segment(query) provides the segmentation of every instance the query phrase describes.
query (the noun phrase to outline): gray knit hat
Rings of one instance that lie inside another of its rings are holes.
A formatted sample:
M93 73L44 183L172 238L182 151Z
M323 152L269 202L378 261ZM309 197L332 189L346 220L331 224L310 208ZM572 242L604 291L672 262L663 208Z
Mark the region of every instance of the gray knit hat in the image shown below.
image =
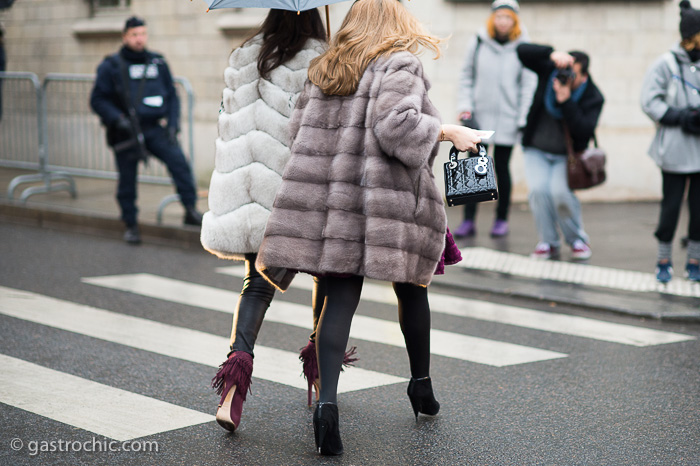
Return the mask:
M689 1L688 0L684 0L680 2L681 11L680 12L681 17L680 24L680 31L682 39L689 39L691 38L700 32L700 10L693 9Z
M494 0L491 7L492 11L503 8L507 8L515 12L515 13L519 13L519 5L518 1L514 0Z

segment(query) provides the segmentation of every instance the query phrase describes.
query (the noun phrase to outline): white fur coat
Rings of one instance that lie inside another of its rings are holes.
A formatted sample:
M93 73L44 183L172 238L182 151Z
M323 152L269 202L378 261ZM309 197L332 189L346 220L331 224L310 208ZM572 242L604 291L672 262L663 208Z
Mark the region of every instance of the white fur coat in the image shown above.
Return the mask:
M219 118L219 136L216 141L215 169L211 179L208 202L210 210L204 214L201 232L201 243L205 249L222 258L242 260L244 254L258 251L277 190L281 182L283 172L290 155L288 122L307 77L309 62L324 51L324 44L316 40L308 40L304 48L292 59L271 72L269 80L259 77L257 61L262 46L262 35L258 35L243 46L233 51L224 74L226 87L223 92L223 106Z

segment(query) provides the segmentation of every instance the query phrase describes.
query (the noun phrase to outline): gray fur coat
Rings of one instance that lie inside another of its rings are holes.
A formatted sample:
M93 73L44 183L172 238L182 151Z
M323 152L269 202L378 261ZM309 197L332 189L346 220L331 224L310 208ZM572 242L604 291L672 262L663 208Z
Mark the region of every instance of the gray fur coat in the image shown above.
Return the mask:
M254 253L258 251L276 192L281 182L283 170L290 156L288 122L307 77L307 71L310 61L324 51L325 45L320 41L309 39L302 50L291 59L271 72L268 80L261 78L256 66L262 45L262 34L260 34L233 51L224 74L226 86L223 92L223 107L219 117L219 136L216 141L215 167L211 178L208 200L210 210L204 214L201 235L201 243L205 249L222 258L242 260L245 253Z
M320 274L350 274L394 282L406 282L427 286L430 282L445 245L446 219L442 194L436 185L431 167L437 154L441 121L437 110L428 98L429 83L418 58L409 52L399 52L371 62L362 76L355 94L348 96L328 96L308 81L290 121L290 130L294 137L291 155L268 222L256 265L259 271L279 289L287 289L293 275L288 269Z

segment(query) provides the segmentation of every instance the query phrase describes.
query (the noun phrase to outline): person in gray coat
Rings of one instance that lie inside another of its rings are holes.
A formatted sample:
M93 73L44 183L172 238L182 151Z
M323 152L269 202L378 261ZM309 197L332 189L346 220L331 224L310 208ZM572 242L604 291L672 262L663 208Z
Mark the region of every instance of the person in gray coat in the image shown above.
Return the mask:
M518 139L519 129L524 127L537 83L537 75L524 67L518 58L516 50L518 45L530 39L519 21L519 3L515 0L496 0L491 4L492 12L485 27L476 34L468 49L460 76L458 95L458 106L459 118L464 125L485 130L494 130L495 134L491 141L494 147L493 151L499 194L494 222L490 233L492 237L505 236L508 232L508 215L511 197L511 181L509 163L513 148ZM453 233L458 237L467 237L475 234L476 204L466 204L464 208L464 220Z
M688 185L688 203L690 216L688 230L688 254L685 274L691 280L700 282L700 79L700 10L692 8L689 1L685 0L680 3L681 11L680 31L682 40L657 59L647 72L642 86L641 97L642 110L657 124L657 132L648 152L662 171L662 196L659 220L655 235L658 241L656 277L659 282L666 283L672 280L672 242L678 222L684 194Z

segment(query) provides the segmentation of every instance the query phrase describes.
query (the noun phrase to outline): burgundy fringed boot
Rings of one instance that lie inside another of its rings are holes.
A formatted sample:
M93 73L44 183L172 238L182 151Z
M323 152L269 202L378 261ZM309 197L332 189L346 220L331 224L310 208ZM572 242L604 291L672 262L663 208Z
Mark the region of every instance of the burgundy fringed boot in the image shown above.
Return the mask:
M249 353L242 351L236 351L220 366L219 370L213 379L211 385L221 397L216 416L217 422L224 428L232 432L239 426L242 413L242 407L250 388L253 365L253 358Z
M312 386L315 393L315 399L318 400L320 388L320 383L318 366L316 348L314 341L309 341L307 345L300 350L299 358L303 365L303 374L307 381L308 386L307 401L309 407L313 407L312 400ZM352 366L359 359L355 357L357 347L353 346L345 353L343 361L343 366Z

